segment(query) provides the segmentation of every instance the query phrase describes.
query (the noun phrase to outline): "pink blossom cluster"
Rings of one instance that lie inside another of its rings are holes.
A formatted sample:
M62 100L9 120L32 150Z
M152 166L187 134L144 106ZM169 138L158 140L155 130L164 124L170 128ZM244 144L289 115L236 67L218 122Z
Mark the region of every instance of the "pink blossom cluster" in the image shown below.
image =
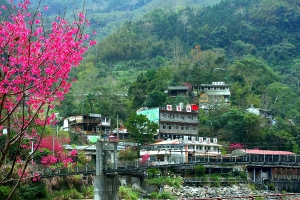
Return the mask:
M50 31L44 29L42 22L42 13L32 14L27 10L30 4L29 0L24 0L23 2L12 8L9 19L0 23L0 73L1 71L0 92L2 109L1 118L4 119L12 113L24 113L13 120L11 124L11 129L18 133L24 134L24 130L32 123L43 126L51 123L55 118L54 114L49 115L45 112L48 108L52 109L58 101L62 100L72 84L68 79L71 68L79 65L83 55L88 48L89 42L91 46L97 43L89 39L88 35L84 34L81 27L89 24L83 13L79 14L77 19L74 24L68 23L65 19L58 17L53 23ZM6 10L6 7L1 8Z
M62 152L63 150L63 146L61 144L60 140L56 137L51 136L49 135L50 136L45 136L41 141L39 147L40 148L45 148L51 150L49 151L53 151L53 149L55 153Z
M240 143L232 143L229 145L229 149L232 150L243 149L244 147L244 145Z
M51 165L56 164L58 160L55 156L52 155L48 155L41 158L41 163L44 165L50 166Z
M17 175L18 174L20 178L25 178L29 177L29 173L26 171L25 170L23 174L23 169L18 169Z
M73 160L69 157L65 159L62 161L63 164L66 168L70 166L69 165L73 163Z
M66 19L59 17L51 24L50 30L45 30L42 12L37 9L34 13L30 13L29 4L29 0L25 0L10 9L10 16L0 22L0 104L2 105L0 111L0 130L6 127L9 120L8 138L5 142L7 148L4 152L9 152L9 148L17 141L22 140L21 144L24 149L28 150L32 147L28 140L37 141L41 140L40 132L36 131L36 127L44 127L52 124L55 120L55 114L50 114L50 110L54 108L69 90L71 83L69 79L69 73L73 67L78 66L82 59L84 54L90 45L95 45L96 41L91 40L89 35L83 33L84 27L89 25L89 21L85 17L84 13L79 13L74 22L69 23ZM41 163L48 166L53 165L59 161L64 163L65 166L73 162L63 150L62 142L55 137L47 137L39 142L34 143L34 150L39 150L42 148L46 148L54 152L54 155L49 155L42 157ZM27 170L18 170L19 177L24 177L28 176ZM0 169L6 156L6 154L0 154ZM26 161L33 159L29 155L25 160ZM0 9L7 10L6 6L1 6ZM19 154L17 156L18 161L21 162ZM49 9L45 5L44 10ZM13 4L13 0L9 1Z
M31 178L32 182L36 182L40 180L41 178L41 177L38 173L34 173L32 177Z
M142 156L141 157L141 158L140 162L143 163L147 163L145 162L149 161L150 156L148 155L150 154L146 154Z
M77 151L78 150L74 149L70 152L70 156L76 156L77 155Z

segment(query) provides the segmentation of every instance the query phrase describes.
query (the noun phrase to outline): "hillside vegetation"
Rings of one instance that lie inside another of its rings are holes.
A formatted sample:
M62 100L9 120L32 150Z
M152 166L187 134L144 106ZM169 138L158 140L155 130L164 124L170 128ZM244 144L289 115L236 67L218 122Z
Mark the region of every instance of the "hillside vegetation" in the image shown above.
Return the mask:
M188 6L177 6L177 9L160 9L151 10L137 20L130 20L100 41L97 47L90 50L86 55L80 67L73 71L72 76L78 79L68 96L59 108L59 112L65 117L76 114L99 113L103 115L112 117L114 126L117 114L121 123L125 121L132 112L143 106L152 107L170 104L175 105L180 102L191 103L195 100L187 97L168 98L164 92L169 85L185 85L190 86L204 83L209 84L214 81L223 81L231 85L231 109L216 109L211 112L200 114L200 136L212 136L229 143L239 142L251 147L297 151L300 143L299 132L299 108L300 103L299 94L300 62L299 57L300 47L299 32L300 20L299 1L293 0L227 0L215 5L206 7ZM273 124L255 115L243 112L252 105L261 108L272 110L274 118ZM154 0L146 4L143 8L147 5L154 4ZM98 27L98 32L103 31Z
M200 7L213 5L220 2L222 0L163 0L165 1L157 0L73 0L69 1L61 0L42 0L40 4L41 7L46 6L45 5L49 7L48 11L44 13L47 16L56 16L59 12L60 14L65 13L67 17L72 18L74 13L81 12L79 11L85 10L91 22L91 27L99 32L97 36L100 40L107 36L111 33L115 31L127 21L136 20L141 19L144 14L159 8L167 10L178 10L189 6L193 7L196 6ZM31 0L32 6L35 9L39 4L40 0Z

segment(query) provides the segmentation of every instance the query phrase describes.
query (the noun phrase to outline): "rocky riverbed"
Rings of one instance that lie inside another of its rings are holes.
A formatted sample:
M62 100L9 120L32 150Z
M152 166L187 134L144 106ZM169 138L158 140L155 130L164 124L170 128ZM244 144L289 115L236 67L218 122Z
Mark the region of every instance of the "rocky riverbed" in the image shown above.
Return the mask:
M257 190L253 190L248 186L245 184L236 184L238 185L234 185L226 187L207 187L209 186L200 187L182 186L180 189L168 186L164 186L163 190L168 192L178 199L182 199L215 198L213 199L228 197L238 197L232 199L249 199L251 195L252 196L271 195L273 196L265 196L263 199L271 200L280 199L279 194L272 191L263 190L259 191ZM300 198L300 195L291 195L285 194L286 196L280 198L283 199L294 200L298 198Z

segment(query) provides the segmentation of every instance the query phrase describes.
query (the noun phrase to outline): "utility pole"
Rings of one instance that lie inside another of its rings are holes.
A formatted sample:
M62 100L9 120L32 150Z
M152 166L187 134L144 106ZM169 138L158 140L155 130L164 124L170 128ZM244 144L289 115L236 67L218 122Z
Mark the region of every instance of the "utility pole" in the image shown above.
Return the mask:
M119 133L118 120L118 114L117 116L117 141L119 141Z

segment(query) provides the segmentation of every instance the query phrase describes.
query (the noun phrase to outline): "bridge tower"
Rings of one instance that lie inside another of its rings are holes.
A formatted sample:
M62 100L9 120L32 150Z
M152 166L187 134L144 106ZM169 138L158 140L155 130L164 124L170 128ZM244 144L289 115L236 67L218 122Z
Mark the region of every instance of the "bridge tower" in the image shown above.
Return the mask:
M107 142L102 139L96 142L96 176L94 176L94 200L119 200L118 196L119 190L119 180L117 172L109 173L109 174L104 172L104 168L107 169L113 169L117 170L117 143L115 142Z

